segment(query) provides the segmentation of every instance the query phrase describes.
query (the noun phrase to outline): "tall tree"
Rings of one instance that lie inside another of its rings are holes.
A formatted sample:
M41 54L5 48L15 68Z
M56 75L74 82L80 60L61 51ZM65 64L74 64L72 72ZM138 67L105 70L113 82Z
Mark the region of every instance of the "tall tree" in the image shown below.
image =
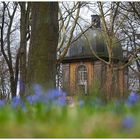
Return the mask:
M26 79L27 63L26 65L27 61L27 42L30 36L29 26L29 22L30 8L30 3L22 2L19 3L20 7L21 11L20 10L21 15L20 20L20 46L19 53L20 63L19 61L20 65L19 67L20 71L19 89L20 91L19 93L21 97L24 97L25 93L25 87Z
M28 73L27 90L27 94L32 91L32 86L35 84L39 84L46 90L50 88L54 88L55 86L56 66L56 54L58 42L58 36L59 38L58 32L59 28L58 23L58 2L43 2L45 3L38 2L34 2L36 3L31 3L31 36L29 52Z
M99 1L98 6L101 18L103 29L103 33L107 46L108 53L109 59L106 63L107 65L107 70L106 81L107 81L105 85L105 92L107 93L107 97L109 100L112 96L113 84L113 66L114 68L113 63L113 44L114 46L113 42L115 35L115 25L114 23L118 14L118 12L119 2L115 3L111 2L109 5L108 11L109 13L109 21L107 26L107 24L105 12L104 5L101 1L100 3Z

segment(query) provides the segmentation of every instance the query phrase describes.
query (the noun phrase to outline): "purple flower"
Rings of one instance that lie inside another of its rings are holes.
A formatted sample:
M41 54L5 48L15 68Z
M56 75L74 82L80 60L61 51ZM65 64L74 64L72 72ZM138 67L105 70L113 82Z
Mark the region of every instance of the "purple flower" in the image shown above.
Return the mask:
M46 103L48 104L49 103L53 105L63 106L66 105L66 93L59 89L51 89L53 90L49 90L43 97L42 100Z
M0 107L3 107L5 104L5 100L0 100Z
M32 105L33 104L39 103L52 104L63 106L66 104L66 93L59 89L52 89L47 91L49 92L44 93L43 94L42 89L39 85L35 85L34 88L35 94L33 95L27 96L26 100Z
M25 84L21 78L19 81L20 86L20 90L23 91L25 88Z
M132 129L130 128L134 127L134 118L130 116L126 116L123 120L122 123L122 127L125 129Z
M36 95L30 95L32 96L27 96L26 100L31 104L31 105L39 102L40 100L40 96Z
M139 99L139 95L137 93L133 92L132 91L128 97L127 102L128 107L129 106L133 106L132 105L136 104Z
M66 94L66 93L59 89L51 89L53 90L49 90L46 94L46 98L50 100L56 99L57 98L61 96L64 96L65 98Z
M12 99L11 105L14 109L15 108L19 106L21 107L22 106L22 102L20 98L19 97L15 97L13 98Z
M33 87L34 92L36 95L40 95L44 92L43 91L42 87L38 84L34 84Z
M59 97L57 101L57 105L61 106L65 106L66 104L66 97L62 96L63 97Z

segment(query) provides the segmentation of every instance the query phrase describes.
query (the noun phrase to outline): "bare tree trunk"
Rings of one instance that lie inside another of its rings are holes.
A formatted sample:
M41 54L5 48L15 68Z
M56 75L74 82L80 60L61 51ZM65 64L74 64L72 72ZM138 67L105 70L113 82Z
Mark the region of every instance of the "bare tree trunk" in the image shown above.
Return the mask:
M5 74L5 69L4 65L5 67L5 62L3 58L0 60L0 99L5 99L6 97L6 87L5 78L6 74L5 76L6 72Z
M27 58L27 36L29 24L29 14L30 10L29 3L28 4L24 2L21 2L19 3L21 8L21 13L20 28L20 52L19 50L20 56L19 55L20 59L20 81L19 79L20 83L19 82L20 89L20 93L19 91L20 97L24 97L25 93L26 76L27 66L26 67ZM27 4L27 8L26 10L26 6Z
M29 52L28 72L28 82L27 93L32 92L32 88L33 84L39 84L46 90L50 88L54 88L55 86L56 66L56 54L58 42L58 3L56 2L46 2L42 3L38 2L39 3L35 2L36 3L32 3L31 10L31 20L32 18L31 25L31 38Z
M10 74L10 84L12 96L12 98L16 96L16 89L15 80L13 75L15 74L11 73Z
M105 83L106 87L106 91L105 91L107 95L107 97L106 95L107 99L111 99L113 95L112 92L113 94L113 64L109 64L111 65L107 65L107 69L106 80L106 85Z

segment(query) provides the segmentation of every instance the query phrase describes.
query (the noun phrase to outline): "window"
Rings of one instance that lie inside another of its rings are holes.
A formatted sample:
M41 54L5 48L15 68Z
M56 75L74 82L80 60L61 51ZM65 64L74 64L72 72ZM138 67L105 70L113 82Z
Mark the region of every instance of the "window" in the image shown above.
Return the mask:
M77 77L78 83L79 85L83 85L87 84L87 69L85 65L80 65L77 70Z

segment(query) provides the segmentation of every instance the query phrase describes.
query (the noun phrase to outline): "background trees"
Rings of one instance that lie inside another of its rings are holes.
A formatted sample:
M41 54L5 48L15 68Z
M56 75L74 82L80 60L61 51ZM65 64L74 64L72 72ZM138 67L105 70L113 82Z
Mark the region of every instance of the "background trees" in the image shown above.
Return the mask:
M0 66L2 66L2 74L1 81L3 81L1 86L2 86L3 91L6 90L6 87L9 88L6 81L8 81L10 85L10 93L7 94L9 94L13 97L16 96L17 87L18 77L18 64L19 60L18 53L16 55L15 52L17 51L15 39L15 34L14 34L18 27L16 22L14 20L16 17L17 4L18 5L16 2L9 3L11 2L1 2L1 21L0 29L1 37L0 39L1 55L2 53L1 58L3 65ZM6 78L7 76L6 80L4 74L5 73L6 70ZM5 67L7 69L3 69Z
M129 75L129 87L131 90L135 90L140 89L140 74L139 76L140 70L140 56L139 58L140 52L140 40L139 36L140 32L140 18L139 14L140 8L140 3L138 2L121 2L120 6L121 10L121 14L125 15L126 18L125 19L120 28L120 32L119 35L125 39L122 40L123 50L124 48L124 53L129 60L130 60L130 56L132 58L128 66L129 72L128 77Z
M58 86L61 86L61 67L62 69L61 62L62 60L67 53L70 45L78 39L91 25L90 19L90 15L94 14L98 14L101 18L102 31L107 45L109 57L108 61L100 60L108 65L108 78L107 93L111 92L112 85L111 80L113 75L112 62L112 48L113 36L117 36L123 48L125 56L128 61L127 65L120 65L120 69L128 65L132 72L134 76L130 81L135 81L140 83L140 49L139 51L140 45L139 35L140 33L140 17L139 13L140 9L140 5L139 2L59 2L59 7L57 3L53 3L45 2L47 3L11 2L1 2L0 5L1 8L0 13L0 30L1 34L0 39L0 46L1 50L0 55L0 65L1 63L0 72L0 90L1 98L5 97L9 97L10 94L13 98L19 91L20 96L24 96L25 94L26 83L30 88L32 84L37 83L43 86L47 89L55 86L56 66L57 68L57 74ZM93 51L93 55L94 55L99 59L102 59L97 56ZM132 85L133 82L128 83ZM57 28L59 23L59 29Z

